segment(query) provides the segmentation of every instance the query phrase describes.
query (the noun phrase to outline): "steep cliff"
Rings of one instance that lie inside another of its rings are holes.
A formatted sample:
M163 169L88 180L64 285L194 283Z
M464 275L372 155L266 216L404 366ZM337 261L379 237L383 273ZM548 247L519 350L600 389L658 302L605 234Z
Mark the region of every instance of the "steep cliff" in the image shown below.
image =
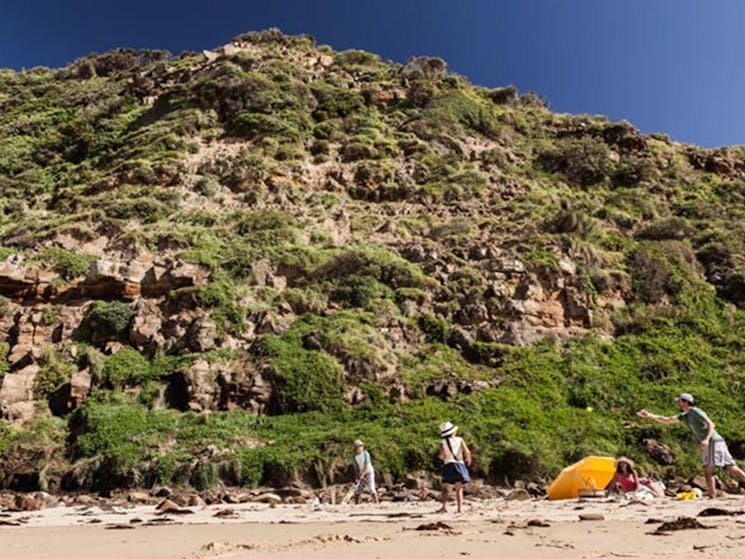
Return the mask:
M629 453L648 465L671 465L658 439L672 446L673 466L683 472L693 465L684 433L637 424L632 413L638 405L665 406L684 388L711 405L736 457L745 458L745 355L743 351L745 284L745 149L708 150L642 134L631 125L595 116L554 114L536 94L473 86L436 58L414 58L402 66L361 51L341 52L272 30L245 34L222 48L174 57L159 51L119 50L87 57L59 70L0 71L0 454L0 485L15 487L111 488L168 481L193 485L283 483L299 478L319 485L345 476L349 439L365 436L382 468L394 478L432 465L439 420L460 421L477 454L476 473L493 478L541 477L587 452Z

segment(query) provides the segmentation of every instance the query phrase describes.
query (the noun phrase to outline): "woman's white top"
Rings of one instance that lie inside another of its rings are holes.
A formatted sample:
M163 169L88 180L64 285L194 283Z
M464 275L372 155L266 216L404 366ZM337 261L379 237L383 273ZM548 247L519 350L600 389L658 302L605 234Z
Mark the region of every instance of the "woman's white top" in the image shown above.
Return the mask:
M463 446L463 439L460 437L452 436L447 439L443 438L441 444L444 451L444 463L464 463Z

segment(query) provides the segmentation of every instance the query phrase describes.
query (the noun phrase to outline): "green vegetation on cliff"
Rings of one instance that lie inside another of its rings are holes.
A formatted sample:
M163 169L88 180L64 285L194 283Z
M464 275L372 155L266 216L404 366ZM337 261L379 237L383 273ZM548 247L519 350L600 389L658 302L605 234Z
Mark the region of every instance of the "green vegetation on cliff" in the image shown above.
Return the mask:
M208 54L120 50L84 58L60 70L0 71L0 464L0 486L21 487L18 475L36 471L39 486L100 489L170 482L208 488L215 484L283 484L298 478L318 485L345 478L351 439L364 437L381 471L399 480L410 470L435 468L436 426L445 419L458 423L476 453L475 472L492 480L548 477L585 453L628 454L645 467L686 474L697 470L696 450L686 431L638 421L633 412L641 406L671 412L675 393L691 391L709 412L738 460L745 455L745 148L706 150L642 134L629 124L594 116L553 114L536 94L473 86L436 58L415 58L402 66L358 50L341 52L272 30L247 34ZM673 462L649 452L650 440L669 445ZM16 379L34 377L31 403Z

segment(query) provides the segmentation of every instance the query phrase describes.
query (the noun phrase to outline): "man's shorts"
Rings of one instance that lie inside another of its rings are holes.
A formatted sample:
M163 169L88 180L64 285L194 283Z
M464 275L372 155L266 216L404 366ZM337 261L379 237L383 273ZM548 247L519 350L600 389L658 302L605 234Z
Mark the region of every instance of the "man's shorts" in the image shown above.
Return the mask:
M355 494L360 495L363 491L366 486L371 494L376 494L376 488L374 476L374 472L368 472L359 482L355 488Z
M706 450L702 452L702 461L704 466L720 467L733 466L737 464L731 455L724 439L715 441L710 441L710 442Z

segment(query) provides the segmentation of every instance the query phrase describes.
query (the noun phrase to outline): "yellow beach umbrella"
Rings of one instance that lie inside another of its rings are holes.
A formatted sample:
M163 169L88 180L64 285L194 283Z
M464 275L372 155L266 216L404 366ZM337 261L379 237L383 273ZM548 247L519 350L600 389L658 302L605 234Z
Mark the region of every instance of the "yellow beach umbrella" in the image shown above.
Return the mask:
M589 456L570 466L563 469L548 489L548 497L552 500L568 499L578 497L580 490L603 490L613 477L615 472L615 459L610 457Z

